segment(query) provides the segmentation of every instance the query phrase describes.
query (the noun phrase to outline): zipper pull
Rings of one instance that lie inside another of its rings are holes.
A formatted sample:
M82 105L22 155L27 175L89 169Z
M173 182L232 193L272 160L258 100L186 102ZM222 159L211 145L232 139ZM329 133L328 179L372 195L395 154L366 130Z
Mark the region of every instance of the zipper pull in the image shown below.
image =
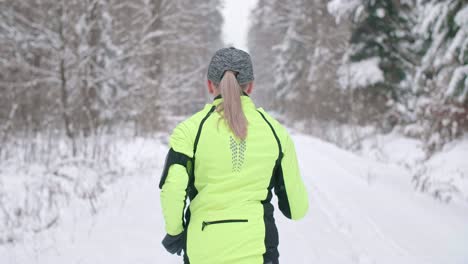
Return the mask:
M203 221L202 224L202 231L204 231L205 227L209 224L207 222Z

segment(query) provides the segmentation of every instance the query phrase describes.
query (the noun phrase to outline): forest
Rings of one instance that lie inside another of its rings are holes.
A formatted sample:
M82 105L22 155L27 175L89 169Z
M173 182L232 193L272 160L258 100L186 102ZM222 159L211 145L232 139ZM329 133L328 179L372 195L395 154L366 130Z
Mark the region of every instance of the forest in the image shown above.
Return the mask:
M64 226L71 208L83 208L89 215L80 211L79 216L90 219L105 209L104 197L120 183L141 182L140 175L150 175L155 190L164 157L159 154L167 145L168 135L178 122L195 113L212 100L206 89L206 77L209 60L216 50L231 45L223 40L223 8L226 0L0 0L0 259L5 256L2 246L27 243L30 238ZM258 0L251 12L246 44L253 61L255 76L253 100L299 136L294 139L306 158L314 148L327 150L336 159L346 150L347 163L352 164L356 156L368 168L363 177L368 184L380 173L371 159L398 166L394 178L405 175L404 186L442 204L459 203L466 209L468 198L468 34L468 2L464 0Z
M201 88L205 85L207 62L215 50L223 45L221 37L222 21L218 0L205 1L201 4L186 0L61 0L9 0L0 2L0 162L3 168L0 172L0 227L0 243L14 240L12 231L15 227L39 231L55 224L64 199L70 195L89 202L92 209L96 198L106 184L122 174L121 166L114 156L117 142L124 137L153 136L156 132L166 131L172 115L188 115L202 106L208 97ZM9 183L12 179L25 185L16 194Z
M249 48L253 54L258 75L257 84L264 94L268 94L262 102L280 110L291 122L304 121L304 130L340 144L340 136L330 135L329 127L346 126L342 129L349 131L350 127L370 126L383 133L397 130L404 134L424 141L428 154L441 149L445 143L463 135L468 130L468 28L468 10L466 1L408 0L349 0L315 1L295 0L287 1L259 1L259 7L253 11L253 22L249 34ZM355 140L343 143L345 147L354 147Z

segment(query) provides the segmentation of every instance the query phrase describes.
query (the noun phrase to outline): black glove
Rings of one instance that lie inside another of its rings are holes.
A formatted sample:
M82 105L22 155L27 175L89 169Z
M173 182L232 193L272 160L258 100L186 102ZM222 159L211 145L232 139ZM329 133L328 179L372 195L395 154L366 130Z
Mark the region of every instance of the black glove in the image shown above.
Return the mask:
M184 246L185 242L185 231L180 234L175 236L168 235L167 233L162 242L162 243L165 248L168 252L172 254L176 254L180 256Z

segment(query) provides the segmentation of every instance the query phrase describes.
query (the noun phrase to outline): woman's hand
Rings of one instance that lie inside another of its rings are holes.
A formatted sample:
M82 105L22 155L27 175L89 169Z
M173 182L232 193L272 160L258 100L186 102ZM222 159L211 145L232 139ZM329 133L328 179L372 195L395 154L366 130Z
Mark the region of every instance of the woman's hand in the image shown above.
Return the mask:
M162 243L165 248L168 252L172 254L176 254L180 256L185 244L185 232L183 232L178 235L174 236L167 234L166 235L163 240Z

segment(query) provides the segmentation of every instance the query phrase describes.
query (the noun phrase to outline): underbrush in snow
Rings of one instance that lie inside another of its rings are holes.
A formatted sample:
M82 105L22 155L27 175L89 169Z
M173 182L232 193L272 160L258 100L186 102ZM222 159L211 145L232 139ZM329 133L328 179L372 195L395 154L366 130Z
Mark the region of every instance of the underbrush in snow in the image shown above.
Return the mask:
M59 225L62 215L66 214L67 207L71 204L85 206L92 215L99 212L99 198L114 182L123 177L130 176L137 176L144 171L160 165L158 151L162 144L157 136L153 138L141 138L107 137L99 140L89 139L81 141L82 151L74 157L67 155L67 149L66 140L56 140L57 144L48 150L46 158L42 150L40 157L24 159L27 154L20 144L8 144L8 155L4 155L0 167L0 244L20 242L25 236L30 236ZM93 153L99 153L98 155L87 152L89 145L93 145Z

